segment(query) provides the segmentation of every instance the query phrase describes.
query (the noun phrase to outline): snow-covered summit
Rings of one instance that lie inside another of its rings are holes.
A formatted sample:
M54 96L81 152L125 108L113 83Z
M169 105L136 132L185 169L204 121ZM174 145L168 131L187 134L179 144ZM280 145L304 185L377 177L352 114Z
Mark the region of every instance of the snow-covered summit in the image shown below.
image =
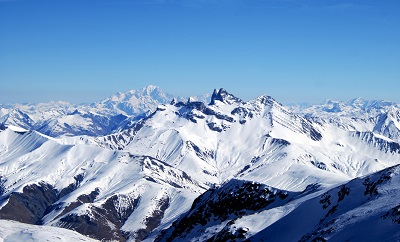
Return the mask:
M0 105L0 126L15 125L27 129L40 131L55 137L81 135L97 136L98 135L106 135L119 128L119 126L126 118L135 119L135 117L145 116L156 110L157 106L171 101L175 97L170 94L164 92L158 87L151 85L138 90L133 90L123 93L118 93L112 96L106 98L101 101L93 103L77 105L64 102L55 102L32 104L16 104Z
M174 96L161 90L160 88L152 85L148 86L138 90L131 90L127 92L123 93L119 92L114 95L104 99L102 101L91 104L89 108L96 110L103 110L103 112L110 112L114 114L123 114L128 116L132 116L137 115L148 112L152 110L155 110L158 105L170 102L174 97Z

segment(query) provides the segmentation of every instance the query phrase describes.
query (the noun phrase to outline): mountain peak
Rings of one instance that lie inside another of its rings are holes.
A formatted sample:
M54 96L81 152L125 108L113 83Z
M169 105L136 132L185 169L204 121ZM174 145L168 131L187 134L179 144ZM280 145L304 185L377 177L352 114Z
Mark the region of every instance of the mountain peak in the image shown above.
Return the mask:
M364 107L366 103L366 102L363 98L359 97L356 97L358 98L353 99L348 102L348 104L353 106L356 107Z
M143 94L144 95L150 95L154 92L160 92L161 90L160 88L154 85L148 85L148 86L141 89L141 91Z
M235 103L242 102L242 100L227 92L225 89L221 88L217 91L217 89L214 89L211 99L210 105L214 105L216 100L227 104L231 104Z

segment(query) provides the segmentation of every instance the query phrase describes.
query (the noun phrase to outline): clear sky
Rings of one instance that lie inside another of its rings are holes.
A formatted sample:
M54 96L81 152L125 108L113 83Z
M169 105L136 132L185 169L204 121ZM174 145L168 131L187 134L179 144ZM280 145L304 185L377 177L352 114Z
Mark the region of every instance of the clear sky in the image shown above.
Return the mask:
M347 100L357 97L368 99L383 99L400 102L400 0L394 0L228 0L0 0L0 103L29 102L46 102L52 100L61 100L76 103L97 101L119 91L123 92L153 84L172 94L183 96L198 95L211 92L215 88L223 87L240 98L248 100L263 94L269 94L282 103L303 102L319 103L325 99Z

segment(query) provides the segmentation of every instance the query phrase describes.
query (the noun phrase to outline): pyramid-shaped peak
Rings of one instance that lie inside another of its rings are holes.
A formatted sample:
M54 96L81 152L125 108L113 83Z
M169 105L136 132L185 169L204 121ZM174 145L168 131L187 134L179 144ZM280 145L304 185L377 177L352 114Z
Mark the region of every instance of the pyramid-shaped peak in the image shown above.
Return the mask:
M226 90L222 88L218 89L220 90L214 89L211 99L210 105L214 105L216 101L219 101L227 104L231 104L240 102L244 102L239 98L238 98L231 94L226 91Z

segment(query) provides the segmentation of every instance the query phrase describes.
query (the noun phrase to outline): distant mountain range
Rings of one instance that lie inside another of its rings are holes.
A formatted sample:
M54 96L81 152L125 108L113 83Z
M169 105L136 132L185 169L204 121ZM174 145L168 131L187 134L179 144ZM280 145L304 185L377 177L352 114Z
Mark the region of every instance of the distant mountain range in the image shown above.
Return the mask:
M125 123L145 117L155 111L158 105L168 103L174 100L185 100L182 98L163 92L160 88L150 85L139 90L132 90L125 93L118 93L99 102L78 105L65 102L56 102L33 104L18 104L0 105L0 126L14 125L29 130L35 130L41 133L54 137L85 135L91 136L106 135L111 133L121 128ZM199 97L192 97L193 99L205 101L210 98L207 94Z
M166 93L153 85L140 90L120 93L93 104L75 105L59 102L31 105L4 105L0 107L0 220L15 220L3 226L7 233L0 233L0 238L11 239L27 227L16 222L65 228L99 240L136 241L319 241L391 241L400 239L399 177L400 153L400 110L398 104L387 101L366 101L360 98L345 102L329 100L319 105L286 107L271 97L264 95L246 102L223 89L214 90L211 95L189 98L179 98Z

